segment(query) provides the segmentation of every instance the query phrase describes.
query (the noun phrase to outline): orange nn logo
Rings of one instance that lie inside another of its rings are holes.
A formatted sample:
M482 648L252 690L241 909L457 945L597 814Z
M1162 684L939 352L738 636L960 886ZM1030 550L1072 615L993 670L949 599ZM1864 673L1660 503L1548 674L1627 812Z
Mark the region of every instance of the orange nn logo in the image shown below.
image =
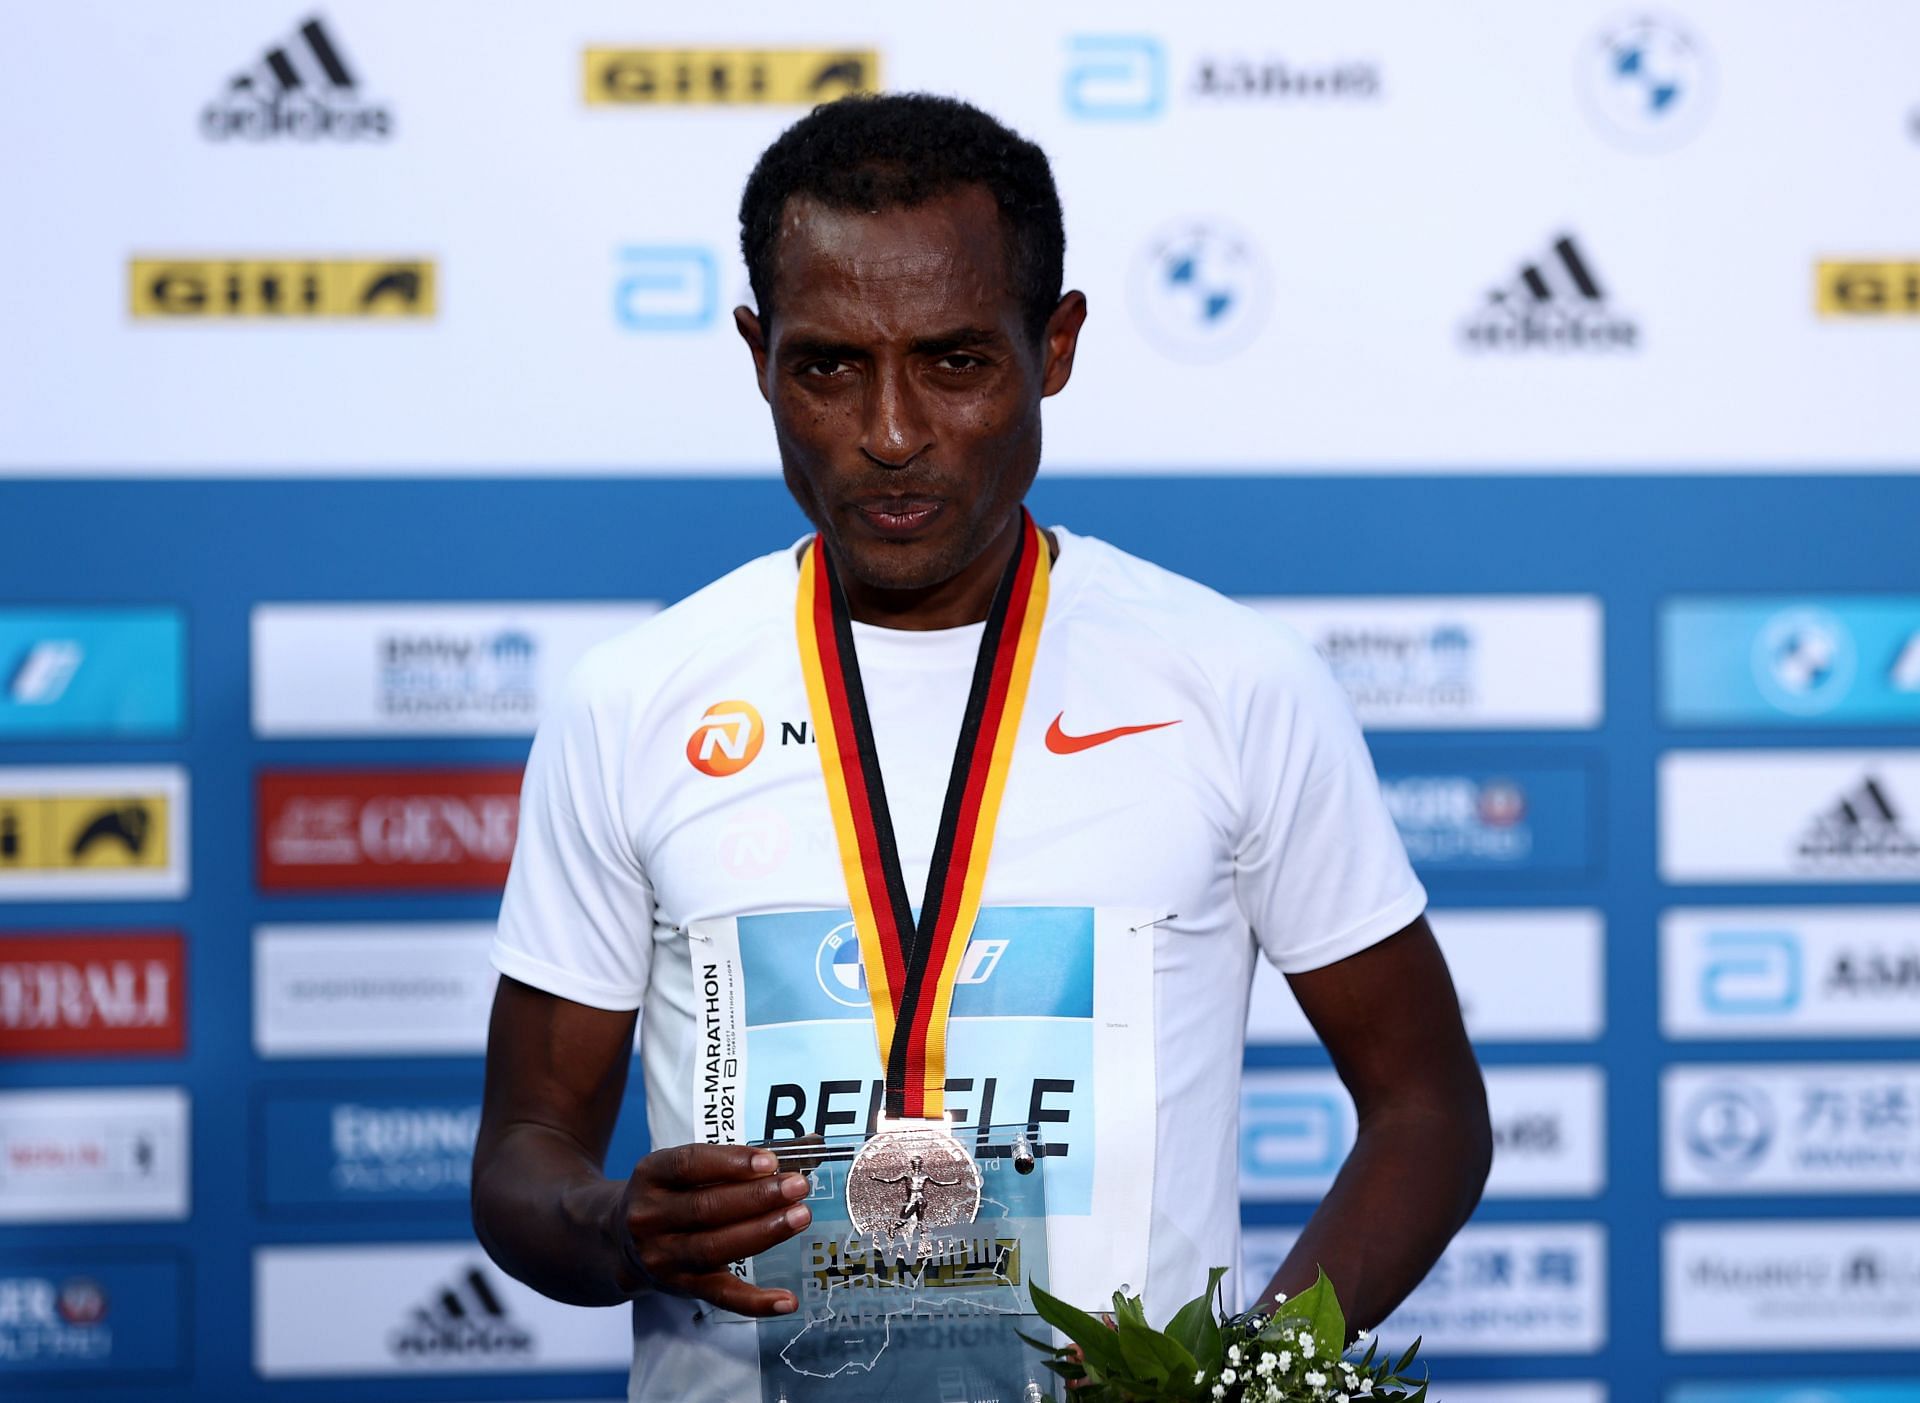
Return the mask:
M717 703L708 709L688 740L685 754L694 768L710 776L723 777L737 773L751 763L760 751L765 737L765 728L758 710L745 701L731 700Z

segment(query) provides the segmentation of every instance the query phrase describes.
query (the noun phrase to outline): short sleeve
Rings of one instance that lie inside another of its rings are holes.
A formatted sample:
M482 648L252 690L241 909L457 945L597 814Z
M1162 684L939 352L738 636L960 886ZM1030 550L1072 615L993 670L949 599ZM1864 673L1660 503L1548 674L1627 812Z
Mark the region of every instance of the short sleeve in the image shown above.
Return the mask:
M595 699L586 663L570 677L560 702L538 728L523 781L518 834L492 952L493 963L504 975L576 1002L613 1011L639 1008L646 990L652 942L653 893L619 818L617 802L624 729L608 719L614 708Z
M1308 971L1345 958L1404 928L1425 910L1426 896L1385 805L1371 759L1348 701L1317 654L1293 630L1263 619L1259 627L1278 631L1276 652L1255 662L1239 712L1246 729L1240 738L1243 828L1235 851L1235 890L1244 914L1266 956L1285 973Z

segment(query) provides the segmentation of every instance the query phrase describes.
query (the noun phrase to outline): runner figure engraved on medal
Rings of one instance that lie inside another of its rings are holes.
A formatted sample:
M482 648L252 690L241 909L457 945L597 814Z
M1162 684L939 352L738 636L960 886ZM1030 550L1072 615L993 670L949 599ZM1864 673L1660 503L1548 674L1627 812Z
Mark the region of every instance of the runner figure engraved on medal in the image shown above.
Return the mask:
M981 1181L978 1167L961 1143L942 1128L884 1129L861 1147L847 1177L848 1214L856 1230L866 1236L917 1239L931 1231L972 1222L980 1211Z

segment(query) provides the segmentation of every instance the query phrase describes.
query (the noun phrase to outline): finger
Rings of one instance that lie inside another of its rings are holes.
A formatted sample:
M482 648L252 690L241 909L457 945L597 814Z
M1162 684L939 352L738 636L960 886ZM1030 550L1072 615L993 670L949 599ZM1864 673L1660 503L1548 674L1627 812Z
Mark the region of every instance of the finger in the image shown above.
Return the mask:
M703 1231L727 1226L773 1212L806 1197L812 1190L806 1175L790 1172L747 1182L656 1192L636 1203L629 1213L629 1226L636 1236Z
M682 1285L682 1293L743 1315L763 1317L792 1313L797 1307L797 1300L790 1291L754 1287L724 1270L690 1280Z
M698 1275L722 1268L730 1263L757 1255L790 1238L810 1225L811 1213L805 1204L794 1204L777 1213L713 1230L665 1237L658 1240L657 1248L672 1264L671 1269L682 1275Z
M667 1186L693 1187L711 1184L748 1181L774 1173L778 1167L777 1157L769 1150L749 1146L688 1144L655 1151L643 1158L635 1168L634 1177Z

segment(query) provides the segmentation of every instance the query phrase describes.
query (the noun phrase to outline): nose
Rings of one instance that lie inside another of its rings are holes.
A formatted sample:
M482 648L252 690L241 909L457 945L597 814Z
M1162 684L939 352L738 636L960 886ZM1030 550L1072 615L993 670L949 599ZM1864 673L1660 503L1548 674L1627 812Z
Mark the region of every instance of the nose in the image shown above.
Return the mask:
M860 448L868 458L880 466L896 469L908 468L931 444L931 429L918 391L906 366L882 361L871 379L863 408L864 416Z

